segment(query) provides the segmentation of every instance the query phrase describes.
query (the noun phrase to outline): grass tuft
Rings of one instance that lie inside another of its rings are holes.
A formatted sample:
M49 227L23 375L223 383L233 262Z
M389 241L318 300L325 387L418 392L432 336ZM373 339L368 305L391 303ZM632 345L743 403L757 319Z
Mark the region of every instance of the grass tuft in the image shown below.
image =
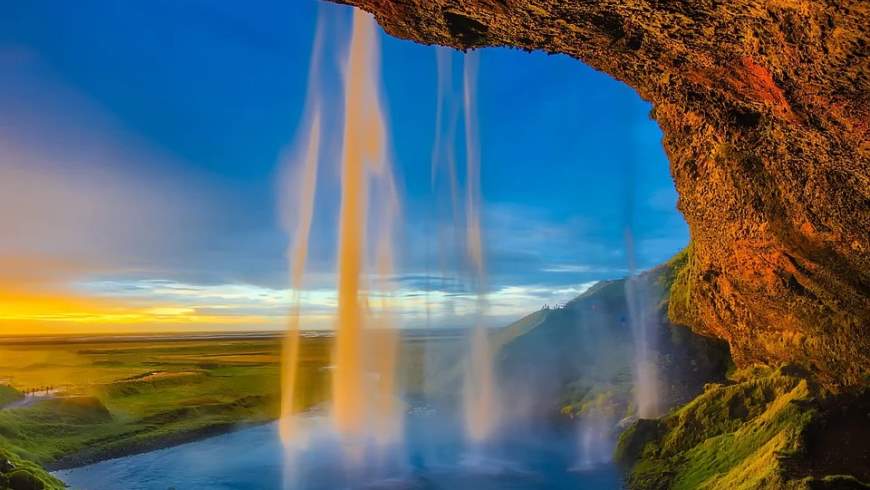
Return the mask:
M66 487L61 481L55 478L48 473L40 466L32 462L24 460L16 455L0 449L0 489L19 490L61 490Z

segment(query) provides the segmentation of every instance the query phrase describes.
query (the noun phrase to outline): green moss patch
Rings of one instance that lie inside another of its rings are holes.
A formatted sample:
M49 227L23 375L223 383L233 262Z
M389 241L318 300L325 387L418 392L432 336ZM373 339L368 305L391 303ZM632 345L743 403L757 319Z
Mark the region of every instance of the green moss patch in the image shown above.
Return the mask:
M692 268L692 245L690 245L671 259L668 263L668 274L664 276L664 287L669 290L668 301L668 317L677 324L690 325L695 323L693 319L693 311L691 307L691 301L693 281Z
M624 432L620 438L615 458L629 469L628 484L632 489L780 489L841 488L827 485L861 483L853 477L839 476L822 476L810 471L812 464L808 462L808 452L820 450L808 443L811 429L829 416L829 411L811 382L798 373L785 368L745 370L735 373L733 383L709 385L703 394L659 420L641 420Z
M5 490L60 490L65 488L65 485L59 480L53 477L42 468L34 463L25 460L0 448L0 489Z

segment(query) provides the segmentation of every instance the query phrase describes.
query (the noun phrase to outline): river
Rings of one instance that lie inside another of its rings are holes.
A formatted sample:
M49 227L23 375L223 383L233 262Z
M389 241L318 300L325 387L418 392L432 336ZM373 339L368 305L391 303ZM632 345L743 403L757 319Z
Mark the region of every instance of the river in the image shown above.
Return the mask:
M574 471L576 436L569 430L524 429L515 427L488 447L472 451L463 444L457 426L442 422L433 413L414 414L407 418L404 443L375 455L369 447L364 460L353 471L346 469L339 446L326 433L324 419L309 417L309 426L315 428L310 444L297 458L295 465L285 465L276 423L250 428L186 444L54 473L73 489L84 490L119 489L136 490L253 490L286 488L303 490L368 489L407 489L494 490L567 489L610 490L622 487L616 469L609 465ZM300 468L295 472L287 472L286 467Z

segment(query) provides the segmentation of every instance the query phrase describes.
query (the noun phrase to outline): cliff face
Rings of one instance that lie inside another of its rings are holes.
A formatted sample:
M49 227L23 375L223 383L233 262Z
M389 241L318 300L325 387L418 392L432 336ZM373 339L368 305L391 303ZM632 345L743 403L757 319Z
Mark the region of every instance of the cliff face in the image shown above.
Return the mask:
M570 55L629 84L654 105L653 115L664 132L664 144L680 199L678 206L689 224L693 247L678 282L680 302L672 301L671 318L701 333L726 339L737 364L792 362L804 368L830 388L838 389L863 383L870 372L870 113L869 4L862 0L805 2L793 0L692 0L681 2L646 0L338 0L371 11L388 33L403 38L464 49L488 46L508 46Z

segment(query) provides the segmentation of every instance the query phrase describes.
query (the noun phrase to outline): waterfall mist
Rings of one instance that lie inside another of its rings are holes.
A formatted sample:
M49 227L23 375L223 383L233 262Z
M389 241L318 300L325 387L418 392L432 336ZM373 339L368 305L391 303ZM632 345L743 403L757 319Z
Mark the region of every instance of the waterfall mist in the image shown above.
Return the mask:
M656 330L658 326L658 319L654 317L655 308L650 303L651 299L658 296L650 281L642 279L638 274L634 234L632 230L634 213L635 171L633 159L628 158L625 175L626 183L625 197L626 201L625 247L629 274L625 281L625 295L629 324L633 337L634 353L633 357L634 393L636 408L636 415L641 418L653 418L660 415L659 402L660 389L658 385L659 377L654 359L656 347Z
M641 418L654 418L660 416L660 399L659 377L655 361L657 318L652 317L654 310L649 304L650 298L654 298L655 294L650 290L652 286L647 282L636 276L631 276L626 279L625 286L626 299L628 310L629 321L634 339L634 392L637 411L637 416Z

